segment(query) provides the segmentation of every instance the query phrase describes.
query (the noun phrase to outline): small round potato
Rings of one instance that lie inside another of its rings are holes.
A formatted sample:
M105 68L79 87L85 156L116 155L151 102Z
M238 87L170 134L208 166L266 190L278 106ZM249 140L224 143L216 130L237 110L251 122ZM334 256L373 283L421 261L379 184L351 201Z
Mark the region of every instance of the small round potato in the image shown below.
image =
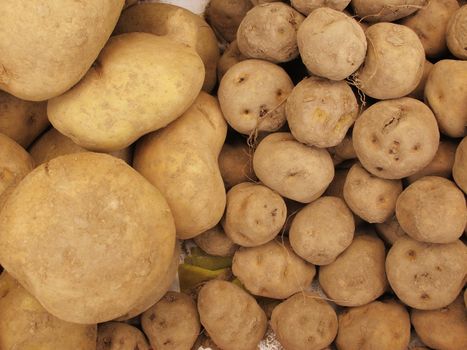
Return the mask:
M382 223L391 217L394 213L397 199L402 190L402 180L393 180L383 179L375 176L366 171L361 165L357 163L348 172L344 186L343 193L345 201L352 211L364 220L370 223Z
M429 61L425 59L424 68L424 69L422 77L419 83L415 89L409 94L408 93L407 97L411 97L419 100L423 102L424 100L424 96L425 88L427 80L432 68L433 68L433 64Z
M412 175L424 168L432 161L438 148L439 140L439 132L435 117L429 108L420 101L410 98L403 98L387 101L382 101L373 105L363 112L356 122L353 129L353 145L360 161L367 171L379 177L387 179L398 179Z
M367 305L354 308L350 308L339 315L339 328L336 340L336 344L339 350L407 350L410 339L410 329L411 327L409 315L404 306L392 300L387 301L375 301Z
M336 82L317 77L310 77L300 82L292 91L287 100L286 107L286 113L288 124L292 134L296 140L305 144L322 148L332 147L337 145L342 142L348 130L352 125L356 119L358 114L358 106L356 98L350 86L344 81L340 81Z
M411 313L411 321L418 335L424 343L434 349L467 349L467 320L465 307L462 295L459 295L453 303L443 308L436 310L419 310L413 309Z
M427 4L428 0L352 0L352 6L356 15L368 22L391 22L409 15L417 11Z
M218 158L219 169L226 188L229 189L238 184L249 181L256 181L256 175L254 174L252 160L253 150L248 146L246 142L236 142L232 144L224 143L224 144Z
M395 241L401 237L406 235L406 233L401 227L395 215L384 222L375 224L375 230L380 237L389 245L393 245Z
M137 328L125 323L117 322L109 322L99 325L98 329L97 344L96 350L149 350L150 348L148 343L143 333Z
M402 97L410 93L417 87L421 80L423 75L425 58L425 53L422 44L416 34L409 28L402 25L390 23L379 23L369 27L365 32L368 43L368 47L364 65L355 73L354 78L357 87L366 94L377 99L392 99Z
M226 257L233 256L238 247L224 232L221 225L216 225L215 227L195 237L194 241L202 250L211 255L218 256Z
M252 294L277 299L285 299L296 293L304 290L310 285L316 273L315 266L306 262L296 255L287 241L274 240L261 246L249 248L241 248L235 253L232 266L233 273Z
M446 35L447 45L451 53L455 56L460 59L467 59L467 33L466 29L467 23L467 4L463 3L465 4L453 14L450 19L447 26Z
M141 321L143 329L149 340L152 347L158 350L175 350L190 349L195 342L200 331L200 324L199 317L196 305L192 298L185 294L177 292L169 292L152 307L142 314Z
M343 306L358 306L366 304L374 300L383 294L387 286L387 281L384 268L385 254L385 249L384 244L379 238L366 234L356 235L350 246L330 264L320 267L319 276L319 283L324 292L337 304Z
M296 201L304 203L308 203L320 197L331 182L334 176L334 168L332 160L327 150L304 145L294 139L291 133L275 133L269 135L260 142L253 156L253 164L254 170L258 178L267 186L276 191L283 196Z
M461 237L467 224L467 211L464 193L452 182L444 178L433 176L427 176L416 181L404 190L397 200L396 213L398 221L405 232L414 239L422 242L433 243L449 243L454 242Z
M247 59L238 49L237 41L235 40L231 42L223 53L218 62L217 71L218 78L219 82L220 82L227 71L233 66L238 63Z
M466 137L461 141L456 150L454 164L452 169L453 177L456 183L466 194L467 192L467 139Z
M290 243L294 251L301 257L312 264L319 265L326 265L331 263L351 244L355 229L355 225L352 213L342 199L335 197L322 197L317 200L309 204L297 213L292 223L289 234Z
M284 69L272 63L259 60L246 60L236 64L229 69L221 80L218 92L218 96L222 111L226 119L230 126L240 133L249 135L257 131L276 131L284 125L286 120L285 111L285 102L293 88L293 84L290 78L287 74Z
M297 35L297 42L299 49L300 55L307 69L313 74L333 80L339 81L348 77L358 69L365 59L367 47L367 41L363 30L355 19L339 11L326 7L322 7L315 10L307 17L299 28Z
M257 6L250 10L243 19L238 28L237 35L237 42L240 50L246 57L262 59L277 63L290 61L298 57L299 53L297 45L297 30L302 23L305 17L293 8L281 2L274 2L274 3Z
M198 309L201 322L209 335L216 344L224 350L256 350L260 341L263 337L266 331L267 325L267 319L264 312L257 303L255 299L241 288L230 282L218 280L213 280L206 283L201 289L198 296Z
M386 270L389 283L400 300L410 307L422 310L431 310L445 307L454 301L463 288L467 271L467 249L461 241L447 244L433 244L420 242L406 236L398 239L389 250L386 261Z
M332 343L337 333L338 327L337 315L333 308L325 301L320 298L317 294L305 292L295 294L274 308L271 319L271 326L279 341L286 350L321 350Z
M218 35L228 42L235 41L238 28L246 13L251 9L253 5L250 0L211 0L206 8L205 13L207 22L211 25Z
M343 11L347 6L350 2L350 0L291 0L291 5L297 10L303 14L308 15L315 10L319 8L326 7L331 8L338 11Z
M227 200L225 213L222 220L222 224L225 234L235 243L244 247L252 247L264 244L275 238L284 225L286 219L287 211L286 204L280 195L265 186L246 182L234 186L227 194Z

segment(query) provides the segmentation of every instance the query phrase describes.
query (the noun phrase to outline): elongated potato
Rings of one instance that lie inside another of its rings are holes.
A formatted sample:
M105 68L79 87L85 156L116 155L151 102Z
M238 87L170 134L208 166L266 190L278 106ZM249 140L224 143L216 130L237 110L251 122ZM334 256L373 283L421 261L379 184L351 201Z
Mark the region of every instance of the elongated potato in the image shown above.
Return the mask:
M220 174L217 158L224 142L226 136L227 126L220 110L218 102L214 97L202 92L191 107L177 120L162 130L148 135L137 144L134 155L134 168L138 171L160 190L167 200L173 214L177 231L177 236L182 239L192 238L213 227L221 220L225 207L226 197L224 185Z
M225 233L221 225L216 225L215 227L206 231L199 235L194 238L195 243L204 251L210 255L227 257L229 256L233 256L238 247Z
M167 38L145 33L130 33L112 37L109 41L94 65L80 83L62 95L48 101L48 117L55 128L81 146L91 150L104 151L112 151L124 148L146 133L162 128L177 118L193 103L201 88L204 77L204 70L201 58L192 50Z
M428 0L352 0L352 6L356 15L369 22L390 22L407 16L417 11L427 4Z
M97 348L96 350L149 350L149 345L143 333L138 329L128 324L117 322L108 322L100 325L98 329Z
M451 53L455 56L460 59L467 59L467 35L465 30L467 22L467 4L464 2L462 7L455 12L451 17L448 23L446 33L446 37L447 45Z
M230 42L235 41L238 27L248 11L252 8L253 4L248 0L211 0L206 8L205 15L208 22L220 36L227 41Z
M464 138L458 146L456 150L454 164L452 169L453 177L457 185L467 194L467 138Z

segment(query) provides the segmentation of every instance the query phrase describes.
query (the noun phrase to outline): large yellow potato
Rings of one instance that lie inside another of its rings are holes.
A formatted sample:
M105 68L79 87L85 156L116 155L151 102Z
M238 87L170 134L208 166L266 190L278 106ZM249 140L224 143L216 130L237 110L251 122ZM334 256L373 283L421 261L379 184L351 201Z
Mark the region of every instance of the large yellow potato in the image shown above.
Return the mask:
M224 211L226 200L226 195L223 181L220 173L217 159L220 152L226 136L227 126L217 101L214 97L202 92L193 104L184 115L164 129L146 136L136 146L134 157L134 167L145 177L160 190L167 200L174 216L178 237L182 239L192 238L213 227L220 221Z
M201 88L204 77L203 63L195 51L175 42L168 38L145 33L130 33L112 37L109 41L94 65L80 83L64 94L48 102L48 116L55 128L81 146L91 150L104 151L113 151L127 147L142 135L165 126L177 118L193 103Z
M216 72L217 64L220 55L216 37L210 26L205 22L203 18L183 8L169 4L149 3L141 3L124 10L116 27L116 33L141 32L145 32L168 38L173 42L182 44L195 50L203 61L206 73L204 78L203 89L208 92L212 90L217 80Z
M64 0L45 1L41 0L19 0L2 2L1 6L0 37L0 88L22 99L36 101L46 100L61 94L78 82L86 73L108 39L114 28L124 4L124 0L94 0L86 1Z
M154 288L165 276L172 260L175 242L175 227L169 206L158 190L124 162L108 155L93 153L79 153L56 158L38 167L25 177L9 196L0 213L0 264L40 301L46 310L55 316L70 322L90 324L109 320L121 316L150 296Z

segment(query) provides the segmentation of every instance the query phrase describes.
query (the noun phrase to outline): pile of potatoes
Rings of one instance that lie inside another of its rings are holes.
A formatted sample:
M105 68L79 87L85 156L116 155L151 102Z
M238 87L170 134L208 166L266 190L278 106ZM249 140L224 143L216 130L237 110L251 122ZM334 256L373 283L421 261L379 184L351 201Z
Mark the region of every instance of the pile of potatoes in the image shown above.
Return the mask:
M467 350L467 234L467 4L456 0L210 0L203 17L175 5L143 1L105 0L21 0L1 2L0 37L0 266L0 350L253 350L257 349L314 350ZM267 334L277 340L273 348L264 341Z

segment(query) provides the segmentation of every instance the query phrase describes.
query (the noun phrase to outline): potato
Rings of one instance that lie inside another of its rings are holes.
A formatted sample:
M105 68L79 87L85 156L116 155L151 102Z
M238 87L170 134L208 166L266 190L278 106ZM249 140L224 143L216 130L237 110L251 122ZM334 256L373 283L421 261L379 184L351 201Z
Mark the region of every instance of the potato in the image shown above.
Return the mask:
M285 223L287 212L286 204L280 195L265 186L252 183L244 182L233 187L227 194L227 200L225 213L221 223L226 235L235 243L241 246L248 247L258 246L266 243L274 239L281 230Z
M428 2L428 0L351 0L352 6L356 15L369 22L391 22L409 15L423 8Z
M289 234L290 243L295 253L310 263L317 265L326 265L333 262L337 257L341 253L351 244L355 229L355 225L352 213L342 199L335 197L322 197L300 210L293 220Z
M297 30L304 20L306 18L293 8L283 3L277 2L256 6L247 13L239 25L236 38L240 52L247 57L267 60L276 63L290 61L298 57L299 53L297 45Z
M226 188L229 189L238 184L249 181L256 181L256 175L254 174L252 160L253 150L248 146L246 142L236 142L232 144L225 143L222 148L218 158L219 168L222 177Z
M0 277L0 313L2 316L0 319L0 348L6 350L31 350L42 349L46 350L59 349L88 350L96 350L96 337L97 329L96 325L81 325L65 322L49 314L34 297L25 290L20 284L4 271Z
M386 270L389 283L400 300L410 307L422 310L431 310L445 307L454 301L464 286L464 281L467 271L467 249L461 241L445 244L433 244L416 241L409 237L400 237L393 245L389 251L386 261Z
M211 0L206 8L205 15L208 22L219 35L228 42L235 41L238 27L242 20L253 5L249 0L232 1L230 0Z
M241 288L230 282L217 280L213 280L206 283L199 292L198 299L198 309L201 322L209 335L218 346L224 350L256 350L259 342L264 336L267 326L267 319L264 311L260 308L255 299Z
M200 331L200 324L199 317L196 305L190 296L177 292L168 292L163 298L143 314L141 318L142 326L145 333L148 337L153 348L159 350L179 350L190 349L195 342Z
M444 178L433 176L427 176L416 181L405 189L397 200L396 213L398 221L405 232L414 239L424 242L431 243L449 243L457 241L462 235L467 224L467 211L464 193L456 187L454 183Z
M464 3L463 6L455 12L451 16L446 29L446 37L447 45L451 53L455 56L460 59L467 59L467 36L465 28L467 21L467 7Z
M62 95L48 101L48 115L51 122L56 129L84 148L106 152L122 149L128 146L141 136L149 132L164 127L177 118L193 103L201 88L204 77L204 71L201 59L193 50L166 38L144 33L130 33L112 37L109 41L96 62L80 83Z
M280 304L273 311L271 321L271 326L282 346L287 350L321 350L332 343L337 333L338 323L336 314L333 308L325 301L320 298L317 294L306 292L296 294Z
M282 132L269 135L261 141L256 150L253 157L253 164L254 170L258 178L267 186L276 191L283 196L296 201L304 203L308 203L320 197L331 182L334 176L334 167L329 153L324 149L306 146L296 141L291 134Z
M370 223L380 223L384 222L394 214L397 199L402 190L402 184L401 180L391 180L379 178L369 173L359 164L354 164L347 175L343 190L344 200L353 212L364 220Z
M384 222L375 224L375 229L377 233L387 244L392 245L395 241L401 237L406 235L406 233L401 227L395 215Z
M353 78L358 88L366 94L376 99L392 99L402 97L410 93L417 87L421 80L423 75L425 58L425 54L422 43L415 33L409 28L401 25L390 23L378 23L368 28L365 33L368 41L368 47L364 65L355 73Z
M404 306L392 300L386 301L375 301L367 305L353 308L350 308L338 316L339 322L339 328L336 343L339 350L368 350L372 349L385 350L406 350L410 340L410 328L411 328L409 315Z
M441 132L450 137L462 137L466 135L467 117L467 90L465 82L467 78L467 61L445 60L441 60L434 65L427 80L425 88L425 98L435 115Z
M334 147L334 151L336 156L343 160L348 160L357 158L354 147L353 146L353 142L351 132L346 134L346 135L340 143Z
M303 208L304 208L305 204L285 198L284 198L287 208L287 215L286 222L281 232L281 236L284 234L289 232L292 223L294 218L299 211Z
M128 324L117 322L109 322L99 325L97 343L97 350L150 350L149 345L143 333L138 329Z
M463 137L465 138L461 141L456 150L454 163L452 169L453 177L457 185L467 194L467 138Z
M316 9L324 7L328 7L339 11L343 11L347 6L350 2L350 0L291 0L291 5L297 10L303 14L308 15Z
M47 106L46 102L32 102L24 101L2 91L0 91L0 133L4 134L12 139L23 147L28 147L38 135L42 133L49 123L46 110Z
M438 310L419 310L413 309L411 313L411 320L418 335L425 344L435 349L450 349L454 350L467 348L467 320L464 302L461 295L455 301L446 307Z
M261 246L249 248L241 248L235 253L232 266L233 273L252 294L277 299L285 299L298 292L302 291L310 285L316 273L315 266L304 261L294 253L289 243L285 240L273 240Z
M217 74L219 82L220 82L225 74L231 67L240 62L247 59L238 49L237 41L235 40L228 45L226 49L223 53L218 62L217 70Z
M21 99L35 101L46 100L64 93L79 81L89 69L108 39L114 28L124 4L124 0L94 0L83 2L78 2L74 0L65 0L57 2L50 2L21 0L2 4L2 20L0 24L0 51L2 55L0 65L0 89L5 91Z
M367 42L364 31L359 25L357 21L343 13L327 7L322 7L313 11L304 21L300 27L297 34L297 41L300 55L305 65L311 73L319 76L338 81L346 78L356 71L364 61L367 48Z
M387 179L398 179L412 175L426 167L433 159L438 148L439 140L439 132L435 117L429 108L420 101L409 98L402 98L393 100L378 102L367 109L356 121L353 130L353 144L358 158L366 170L379 177Z
M321 266L319 276L319 282L321 287L328 297L337 304L343 306L360 306L368 303L374 300L383 294L387 286L387 282L384 268L385 254L384 244L380 239L368 234L361 234L356 236L350 246L329 265Z
M0 264L29 291L33 294L49 313L68 322L88 324L102 322L121 316L150 295L153 285L158 283L165 276L172 259L175 242L175 228L169 206L158 190L124 162L108 155L93 153L79 153L56 158L38 167L25 177L8 198L0 214Z
M227 127L216 99L208 94L202 92L191 107L181 117L164 129L146 136L136 146L133 167L161 191L168 202L175 220L178 237L182 239L192 238L215 226L221 220L225 207L226 197L224 185L220 174L217 159L226 136Z
M424 100L424 93L427 80L432 68L433 68L433 64L429 61L425 59L423 74L421 79L419 83L415 89L409 94L408 93L407 97L411 97L419 100L423 102Z
M358 106L357 101L353 92L349 85L344 81L336 82L317 77L310 77L300 82L292 91L286 103L286 113L288 124L292 134L296 140L308 145L324 148L336 146L343 140L348 130L352 125L356 119L358 114Z
M141 3L124 11L121 16L115 30L117 34L132 32L144 32L166 37L173 43L178 43L195 50L203 62L205 69L205 74L203 86L203 90L208 92L212 90L217 81L216 72L217 64L220 55L216 37L210 26L205 22L203 18L183 8L169 4L149 3ZM194 64L187 62L180 67L186 66L189 67ZM171 51L168 49L160 48L158 52ZM173 58L167 58L165 60L172 60ZM187 80L191 79L187 76Z
M286 120L285 111L285 101L293 88L293 84L290 78L287 74L284 69L272 63L259 60L246 60L236 64L229 69L221 80L218 92L219 101L225 118L231 127L240 133L249 135L259 131L276 131L284 125Z
M36 166L44 163L59 156L69 154L85 152L88 150L76 144L69 138L59 132L55 129L51 128L36 140L29 150L31 155L35 162ZM132 151L130 147L128 147L118 151L109 152L109 154L124 161L129 164L131 163Z
M238 247L225 233L221 225L217 225L210 229L195 237L194 241L202 250L211 255L224 257L228 257L233 256Z

